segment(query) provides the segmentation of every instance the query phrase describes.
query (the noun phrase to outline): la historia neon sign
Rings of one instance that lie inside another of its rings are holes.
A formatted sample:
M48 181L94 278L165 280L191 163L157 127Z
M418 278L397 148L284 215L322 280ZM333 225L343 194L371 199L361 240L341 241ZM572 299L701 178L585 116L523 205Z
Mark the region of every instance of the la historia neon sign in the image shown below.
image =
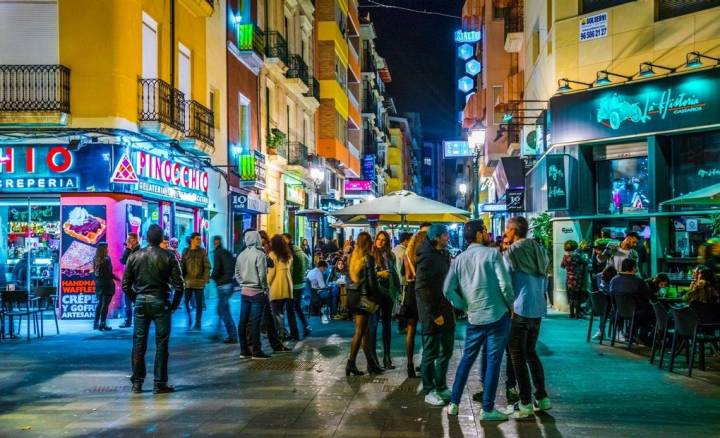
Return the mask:
M455 42L460 43L474 43L480 41L481 37L481 31L469 31L457 30L454 35Z
M168 159L163 158L143 151L138 151L136 155L137 171L138 177L153 180L183 188L205 192L207 192L209 184L208 177L208 173L199 169Z
M655 116L659 116L662 121L668 116L702 111L705 103L695 96L684 92L673 96L673 88L668 88L660 92L649 92L643 95L640 102L628 102L615 92L601 99L597 111L597 122L616 130L620 128L622 122L627 121L634 123L646 123Z
M17 165L24 165L24 172L32 174L36 172L37 168L36 164L38 159L35 147L29 146L25 148L25 158L24 163L15 163L15 151L21 148L6 147L4 150L0 149L0 173L4 173L13 174L18 169ZM73 154L65 147L59 145L50 148L44 158L47 168L54 173L63 173L72 168L73 162Z

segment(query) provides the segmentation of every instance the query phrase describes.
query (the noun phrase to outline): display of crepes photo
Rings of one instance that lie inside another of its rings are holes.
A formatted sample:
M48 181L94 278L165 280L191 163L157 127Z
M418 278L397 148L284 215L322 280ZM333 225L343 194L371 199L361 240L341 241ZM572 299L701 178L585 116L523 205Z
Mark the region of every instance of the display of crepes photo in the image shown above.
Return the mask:
M94 245L102 238L106 230L106 223L105 219L93 215L88 212L86 208L82 207L74 207L70 212L66 220L63 224L63 229L64 233L83 242Z
M93 270L93 260L97 249L94 247L74 240L64 252L60 260L60 267L61 265L63 275L72 276L88 276Z

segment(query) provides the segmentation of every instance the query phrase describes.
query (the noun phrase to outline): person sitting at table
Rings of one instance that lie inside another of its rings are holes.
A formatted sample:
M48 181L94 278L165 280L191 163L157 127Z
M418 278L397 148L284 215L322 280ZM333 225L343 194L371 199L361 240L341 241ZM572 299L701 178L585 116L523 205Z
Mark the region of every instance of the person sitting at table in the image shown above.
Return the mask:
M611 296L624 295L630 295L635 299L637 306L635 317L635 325L639 330L638 338L647 346L651 339L650 334L651 326L654 319L654 315L650 301L652 298L652 293L646 283L637 276L637 262L631 258L625 258L621 264L621 271L610 282L609 292ZM625 340L620 337L621 342Z
M660 296L660 289L666 288L670 285L670 281L668 275L664 273L659 273L656 277L652 278L647 281L649 287L654 297L656 298Z
M346 285L349 274L345 261L341 256L336 261L329 275L328 282L331 288L332 292L331 317L338 319L343 319L344 317L338 313L338 304L341 296L340 292L342 287Z
M306 277L310 284L311 290L311 302L316 302L318 308L322 309L325 306L331 307L332 298L331 291L327 284L325 277L325 272L328 266L326 261L320 260L315 268L309 271ZM326 317L325 312L320 311L324 320Z
M599 274L598 283L598 287L600 291L606 295L610 295L610 284L611 280L616 277L618 273L614 266L608 266Z
M711 269L704 266L698 266L693 273L693 279L688 292L684 298L688 303L695 302L710 304L714 304L720 302L720 293L718 289L717 280Z

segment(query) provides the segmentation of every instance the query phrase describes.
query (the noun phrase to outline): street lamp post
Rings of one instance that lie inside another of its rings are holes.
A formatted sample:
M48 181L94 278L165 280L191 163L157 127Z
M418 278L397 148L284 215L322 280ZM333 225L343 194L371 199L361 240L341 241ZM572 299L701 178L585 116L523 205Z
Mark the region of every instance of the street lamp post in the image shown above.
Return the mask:
M486 131L487 130L483 127L471 129L468 141L473 148L474 152L473 159L473 165L474 191L473 195L474 199L473 219L479 219L479 202L480 180L479 174L480 166L480 160L483 155Z
M324 170L319 167L311 167L310 172L310 176L312 180L314 185L314 189L316 197L316 203L315 207L319 210L321 209L321 203L320 188L321 184L324 179ZM319 229L319 217L315 221L311 220L312 238L312 243L311 252L313 256L317 246L317 242Z
M467 184L463 183L458 184L458 189L462 197L463 205L462 203L462 208L465 209L467 208L467 204L465 196L466 196L467 190Z

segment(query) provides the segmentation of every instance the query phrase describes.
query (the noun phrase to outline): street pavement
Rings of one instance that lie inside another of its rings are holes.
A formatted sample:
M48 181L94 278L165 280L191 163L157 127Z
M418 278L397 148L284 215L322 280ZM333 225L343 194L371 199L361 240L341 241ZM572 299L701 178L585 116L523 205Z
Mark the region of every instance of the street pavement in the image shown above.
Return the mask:
M545 366L548 390L554 406L550 412L530 418L499 423L479 422L480 405L470 399L478 384L478 373L473 370L458 417L448 417L442 409L425 405L420 394L420 381L406 379L403 337L393 335L394 362L398 368L379 376L345 378L344 369L352 328L351 322L334 322L324 325L315 317L312 336L294 345L292 353L275 355L267 361L240 360L238 347L220 344L209 339L217 324L209 311L202 332L185 332L185 312L175 314L170 359L170 377L178 392L156 396L152 394L152 347L149 352L149 373L144 394L131 395L129 380L131 330L118 328L105 333L89 331L90 322L62 322L60 336L48 322L45 339L14 340L0 343L0 437L104 436L113 437L163 436L174 437L206 436L409 437L571 437L720 436L720 364L716 358L706 372L695 372L692 380L684 375L684 359L677 373L671 374L647 363L645 348L614 348L584 342L588 322L553 313L544 321L538 350ZM448 374L451 383L461 354L463 331L461 324L456 337L456 351ZM506 405L503 382L498 389L498 405ZM359 367L364 368L364 357L360 353ZM237 296L232 305L237 315Z

